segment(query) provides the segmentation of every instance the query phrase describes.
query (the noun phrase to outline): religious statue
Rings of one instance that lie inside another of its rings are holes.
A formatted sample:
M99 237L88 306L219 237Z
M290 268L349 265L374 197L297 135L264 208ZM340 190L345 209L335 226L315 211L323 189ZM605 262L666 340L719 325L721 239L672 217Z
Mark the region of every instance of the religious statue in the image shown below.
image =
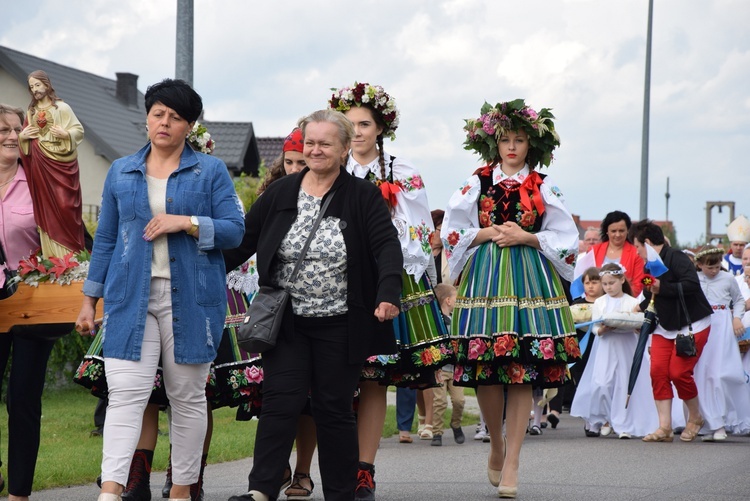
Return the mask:
M32 99L27 111L23 130L19 136L22 163L26 171L34 208L35 220L39 230L43 255L46 259L52 256L62 257L71 252L76 252L84 248L84 234L82 218L82 202L77 155L77 148L84 138L84 130L71 108L57 96L46 73L40 69L29 74L28 86Z

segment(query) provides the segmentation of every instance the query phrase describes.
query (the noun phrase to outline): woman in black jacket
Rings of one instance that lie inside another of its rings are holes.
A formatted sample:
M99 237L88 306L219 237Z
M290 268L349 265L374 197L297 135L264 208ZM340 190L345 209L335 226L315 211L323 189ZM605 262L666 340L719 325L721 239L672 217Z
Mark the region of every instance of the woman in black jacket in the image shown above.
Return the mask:
M688 409L688 421L679 439L688 442L694 440L703 425L703 419L700 413L697 388L693 376L693 370L708 339L712 309L702 291L695 267L687 255L670 247L666 242L661 228L648 220L643 220L631 226L631 234L638 253L645 262L649 262L647 250L648 245L656 250L668 271L653 280L652 286L644 288L645 301L641 304L641 310L645 311L653 295L659 321L651 339L651 375L654 397L659 417L659 428L642 439L647 442L672 442L674 437L671 424L671 412L673 395L672 383ZM678 333L687 334L689 324L694 334L697 354L691 357L681 357L676 355L675 342ZM687 313L680 302L680 287L681 287Z
M295 435L297 419L310 393L319 444L319 458L324 495L327 500L351 500L354 496L358 462L356 425L352 408L352 402L364 360L369 355L397 352L392 321L399 313L402 259L400 244L379 190L370 183L349 175L344 168L354 128L342 113L323 109L302 119L299 124L304 136L304 157L308 167L298 174L287 176L272 184L256 202L246 216L246 233L240 248L225 253L226 269L231 269L257 252L259 284L286 288L292 296L276 347L263 354L263 404L256 438L253 468L249 477L249 493L229 498L234 501L276 499ZM294 283L287 282L323 201L328 195L333 197Z

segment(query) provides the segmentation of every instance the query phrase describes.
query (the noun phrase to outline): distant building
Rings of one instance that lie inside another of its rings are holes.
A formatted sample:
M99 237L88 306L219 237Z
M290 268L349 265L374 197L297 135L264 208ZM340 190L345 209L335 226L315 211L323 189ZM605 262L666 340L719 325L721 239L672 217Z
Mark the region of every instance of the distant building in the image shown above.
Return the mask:
M258 138L258 149L260 153L260 156L263 161L265 167L269 168L275 159L282 153L283 149L284 137L269 137L265 138Z
M84 128L86 137L78 149L78 155L84 211L94 211L100 202L103 185L108 169L114 160L134 153L146 144L144 95L137 88L138 76L130 73L116 73L116 79L106 78L23 53L0 45L0 102L26 109L31 99L27 89L27 75L36 69L46 71L58 96L71 106ZM252 122L217 122L200 120L208 129L216 143L214 155L224 161L232 175L238 175L242 172L253 175L257 175L261 160Z

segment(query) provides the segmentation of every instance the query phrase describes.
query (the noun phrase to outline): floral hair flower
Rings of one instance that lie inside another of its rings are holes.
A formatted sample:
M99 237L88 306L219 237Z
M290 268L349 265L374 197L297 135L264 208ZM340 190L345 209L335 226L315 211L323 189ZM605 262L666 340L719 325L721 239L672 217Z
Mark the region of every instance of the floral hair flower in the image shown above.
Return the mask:
M385 92L382 86L355 82L352 87L332 88L333 94L328 103L331 108L337 111L346 112L354 106L370 105L382 118L385 125L383 135L393 140L395 139L395 131L399 124L399 112L396 106L395 99Z
M197 151L207 154L212 154L215 146L215 141L211 139L211 135L205 126L197 121L196 121L187 139L188 143Z
M466 119L464 129L468 133L463 148L478 152L483 160L490 164L494 165L500 162L498 143L502 135L509 131L525 131L529 138L529 149L527 162L532 169L538 165L549 166L553 159L553 150L560 145L560 139L557 133L553 122L554 116L549 109L543 108L538 112L526 105L522 98L511 101L499 103L493 106L485 102L480 111L480 117L473 119Z

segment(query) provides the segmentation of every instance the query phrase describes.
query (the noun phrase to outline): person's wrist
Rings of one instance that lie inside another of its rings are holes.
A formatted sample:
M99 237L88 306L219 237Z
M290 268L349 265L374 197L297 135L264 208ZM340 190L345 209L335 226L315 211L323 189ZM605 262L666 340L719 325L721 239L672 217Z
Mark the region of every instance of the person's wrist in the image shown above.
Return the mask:
M188 221L189 226L186 232L188 235L192 236L198 231L199 227L199 222L197 216L189 216Z

